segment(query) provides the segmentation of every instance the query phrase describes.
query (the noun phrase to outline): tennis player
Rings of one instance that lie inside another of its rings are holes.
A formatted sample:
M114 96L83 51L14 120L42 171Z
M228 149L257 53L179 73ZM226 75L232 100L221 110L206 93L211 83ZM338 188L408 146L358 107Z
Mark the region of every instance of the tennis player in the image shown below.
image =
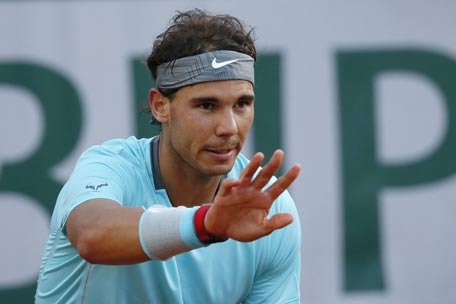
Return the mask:
M154 122L161 124L160 136L144 139L131 138L112 140L91 148L82 154L72 174L58 196L51 222L51 230L42 260L35 303L263 303L299 303L300 251L300 225L294 202L286 190L299 175L300 165L294 165L280 178L273 177L283 162L284 153L279 150L260 168L265 159L261 153L255 154L250 161L240 153L254 118L254 64L256 52L251 34L238 19L228 15L214 15L198 10L177 13L167 30L157 37L147 63L158 86L149 92L150 108ZM261 100L255 102L261 107Z

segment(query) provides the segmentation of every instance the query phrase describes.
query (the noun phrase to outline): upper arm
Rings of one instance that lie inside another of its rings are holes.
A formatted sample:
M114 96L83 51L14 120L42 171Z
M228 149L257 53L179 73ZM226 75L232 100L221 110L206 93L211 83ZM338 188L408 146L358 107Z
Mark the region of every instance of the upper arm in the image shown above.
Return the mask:
M80 207L84 210L88 208L94 208L93 212L97 210L113 204L124 205L128 199L131 186L123 176L128 176L129 172L127 170L115 155L108 155L104 154L98 155L97 151L90 151L83 154L70 177L63 188L58 197L54 214L55 219L55 223L66 235L67 231L67 221L70 214L76 209ZM86 205L90 200L96 200L100 204L92 205Z
M141 248L138 235L138 225L139 219L144 210L140 207L132 207L133 202L137 202L137 198L134 193L136 171L130 166L126 157L121 155L118 147L111 148L99 147L87 151L82 155L72 174L59 195L52 220L52 229L61 229L81 256L91 263L116 264L129 263L144 261L146 257Z
M94 225L97 225L100 218L104 214L110 209L120 207L119 203L112 200L106 199L91 199L75 207L70 213L66 222L66 229L67 235L71 243L75 246L78 242L80 236L85 232L95 228Z
M78 206L71 211L67 221L67 235L69 240L76 249L81 257L94 264L129 264L142 262L149 259L142 249L139 237L139 223L141 215L144 211L143 208L137 207L121 206L117 202L105 199L92 199Z

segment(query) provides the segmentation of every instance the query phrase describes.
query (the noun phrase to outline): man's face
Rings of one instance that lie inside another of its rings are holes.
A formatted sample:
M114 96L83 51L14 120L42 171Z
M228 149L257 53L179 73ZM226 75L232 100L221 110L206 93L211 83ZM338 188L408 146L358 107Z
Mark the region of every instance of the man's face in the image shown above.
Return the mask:
M254 93L252 83L242 80L227 80L201 83L182 88L175 95L169 103L169 121L163 125L164 136L168 136L169 150L174 162L183 170L192 170L204 176L212 176L223 175L230 171L238 154L242 148L253 121L254 113Z

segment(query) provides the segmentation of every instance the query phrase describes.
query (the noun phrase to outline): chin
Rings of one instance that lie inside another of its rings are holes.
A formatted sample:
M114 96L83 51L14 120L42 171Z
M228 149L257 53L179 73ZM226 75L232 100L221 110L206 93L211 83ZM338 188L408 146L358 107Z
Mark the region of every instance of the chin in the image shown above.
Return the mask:
M211 176L218 176L225 175L229 172L230 172L233 167L234 163L230 163L232 164L216 165L210 166L205 168L202 170L201 170L204 175Z
M231 171L232 167L228 168L213 168L208 169L209 173L208 175L213 176L218 176L225 175L229 172Z
M200 161L198 166L199 170L198 170L202 175L211 176L218 176L225 175L232 170L233 167L235 163L238 153L234 154L230 159L222 160L215 160L212 158L201 160Z

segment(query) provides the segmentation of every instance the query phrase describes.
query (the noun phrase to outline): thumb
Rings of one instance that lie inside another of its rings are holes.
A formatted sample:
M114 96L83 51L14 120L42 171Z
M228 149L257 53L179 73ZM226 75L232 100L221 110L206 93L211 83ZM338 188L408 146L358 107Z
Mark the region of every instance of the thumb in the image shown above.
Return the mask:
M279 213L274 215L267 221L266 226L271 229L271 231L282 228L292 223L294 219L292 214L288 213Z

